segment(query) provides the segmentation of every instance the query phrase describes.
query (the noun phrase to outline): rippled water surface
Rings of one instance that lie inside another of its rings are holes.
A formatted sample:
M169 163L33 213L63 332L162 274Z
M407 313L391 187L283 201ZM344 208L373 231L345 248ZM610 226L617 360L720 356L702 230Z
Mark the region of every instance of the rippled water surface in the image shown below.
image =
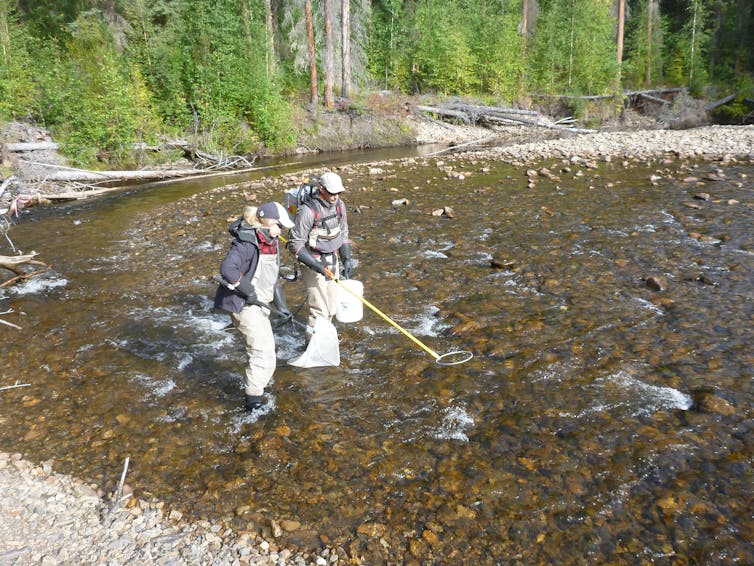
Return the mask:
M0 450L20 451L33 461L55 459L55 468L114 489L127 456L131 459L128 480L140 497L156 497L194 517L223 518L238 529L256 528L270 536L272 520L284 526L281 542L304 548L333 544L355 562L444 564L563 563L754 564L752 441L754 285L754 166L668 163L628 167L613 162L595 168L547 163L555 178L541 177L529 188L524 169L470 159L445 164L434 161L356 166L344 172L357 267L367 298L434 351L469 350L475 355L467 364L445 367L367 309L360 323L339 326L342 367L305 370L284 364L304 348L302 333L286 326L277 332L279 364L263 415L242 411L243 346L223 315L210 311L214 286L209 283L228 247L227 225L251 196L282 200L286 182L262 177L227 189L218 179L155 187L88 204L31 212L13 230L14 243L52 265L50 273L3 293L4 318L24 328L3 330L2 384L29 383L30 387L0 392ZM303 300L302 283L285 282L289 305L297 308ZM452 217L431 215L448 206Z

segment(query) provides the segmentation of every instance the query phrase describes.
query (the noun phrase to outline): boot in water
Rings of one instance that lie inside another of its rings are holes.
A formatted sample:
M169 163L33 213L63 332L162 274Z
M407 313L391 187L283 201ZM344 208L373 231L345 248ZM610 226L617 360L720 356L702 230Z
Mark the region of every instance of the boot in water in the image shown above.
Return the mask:
M250 395L246 394L245 397L245 407L246 411L253 411L265 405L266 399L264 395Z

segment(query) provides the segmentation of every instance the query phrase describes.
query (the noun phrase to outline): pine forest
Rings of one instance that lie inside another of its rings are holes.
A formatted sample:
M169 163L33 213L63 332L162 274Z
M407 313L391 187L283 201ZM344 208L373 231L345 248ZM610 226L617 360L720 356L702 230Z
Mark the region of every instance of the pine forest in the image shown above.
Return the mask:
M633 89L684 87L693 95L712 100L732 94L733 102L725 107L734 123L754 95L754 0L0 0L0 121L26 121L43 126L53 133L75 165L127 163L129 149L137 143L153 143L162 136L194 133L208 150L245 154L262 147L282 152L296 144L294 108L337 111L346 102L356 109L370 93L381 91L413 95L471 96L501 104L532 106L540 95L589 96L620 93Z

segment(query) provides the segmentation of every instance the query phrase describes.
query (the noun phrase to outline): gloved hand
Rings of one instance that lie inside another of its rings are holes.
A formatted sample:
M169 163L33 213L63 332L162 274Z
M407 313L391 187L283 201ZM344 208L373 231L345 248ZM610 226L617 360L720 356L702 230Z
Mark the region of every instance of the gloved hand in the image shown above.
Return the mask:
M297 257L299 261L313 270L321 274L326 276L325 270L326 264L318 260L310 253L308 249L304 247L298 253Z
M238 285L235 288L237 292L246 298L246 303L247 305L259 303L254 287L248 279L242 278Z
M288 309L286 300L280 284L275 286L273 301L274 306L277 311L278 315L282 321L287 322L291 320L293 316L289 309Z
M341 262L342 271L342 275L344 279L349 279L351 275L352 267L351 250L352 252L352 244L348 243L343 243L339 250L339 254Z

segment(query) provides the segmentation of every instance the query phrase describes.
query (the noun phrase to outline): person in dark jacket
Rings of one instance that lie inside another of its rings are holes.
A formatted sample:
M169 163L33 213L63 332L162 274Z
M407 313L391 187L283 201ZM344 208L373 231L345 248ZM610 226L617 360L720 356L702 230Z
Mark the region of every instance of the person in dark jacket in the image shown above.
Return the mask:
M302 273L307 292L307 299L310 313L308 326L313 327L317 317L323 317L330 322L335 314L338 288L336 283L326 275L326 267L336 277L350 278L352 267L352 243L350 239L346 207L340 196L344 189L341 177L333 172L326 172L319 179L318 191L297 209L288 244L289 251L302 263L306 266Z
M218 286L214 302L215 308L229 313L234 325L245 338L248 361L244 381L246 411L254 410L265 404L264 389L271 379L276 367L275 342L269 317L270 310L264 307L272 303L283 316L291 317L278 281L280 259L279 248L279 237L283 228L291 228L293 224L287 212L280 203L270 202L257 207L246 206L244 215L232 224L229 231L233 237L230 248L220 267L220 274L227 284Z

